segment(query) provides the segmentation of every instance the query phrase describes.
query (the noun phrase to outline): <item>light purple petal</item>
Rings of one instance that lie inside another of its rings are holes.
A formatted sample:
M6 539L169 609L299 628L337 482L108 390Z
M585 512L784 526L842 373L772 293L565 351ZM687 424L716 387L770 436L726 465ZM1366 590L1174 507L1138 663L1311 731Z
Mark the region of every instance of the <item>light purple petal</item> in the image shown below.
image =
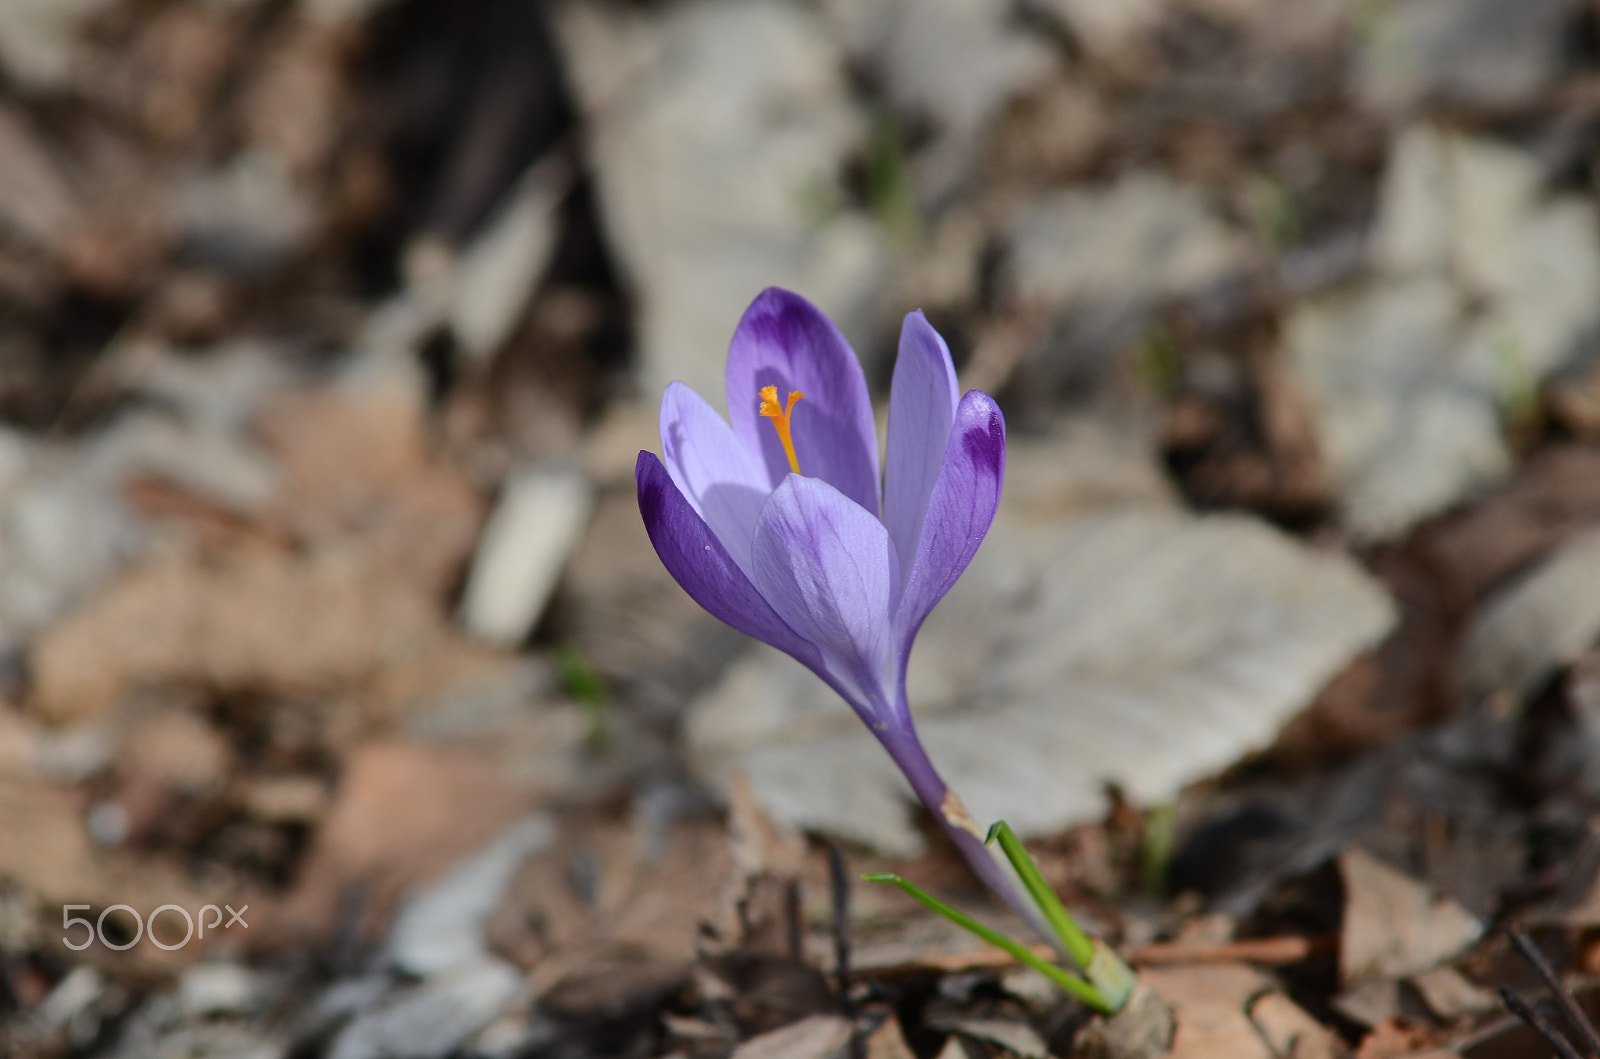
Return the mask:
M897 697L898 680L890 611L898 577L898 562L886 530L878 519L826 482L791 474L774 492L763 511L756 529L752 580L782 619L819 648L836 680L835 688L869 720L889 717Z
M654 454L641 451L636 464L636 489L641 513L648 535L664 566L683 589L706 611L735 629L786 652L816 671L824 665L817 648L789 626L760 594L717 537L673 483L665 467Z
M955 371L947 345L918 310L905 316L891 385L883 507L883 519L900 557L903 578L910 573L920 540L924 515L946 453L959 396Z
M963 396L957 407L953 429L937 480L931 493L911 570L905 575L905 588L895 614L895 627L903 661L919 626L970 563L992 522L999 500L1004 471L1005 424L1002 413L990 396L974 389Z
M826 481L875 516L879 511L877 447L870 399L862 369L851 348L830 320L802 297L777 288L768 288L755 299L741 320L730 344L726 375L729 416L736 434L751 451L760 453L774 489L791 470L772 422L758 415L760 389L775 385L781 404L792 390L807 395L795 404L791 421L793 441L802 475Z
M668 385L661 404L660 427L665 465L680 493L716 534L740 568L748 574L755 523L772 489L754 455L739 442L730 426L696 391L679 381Z

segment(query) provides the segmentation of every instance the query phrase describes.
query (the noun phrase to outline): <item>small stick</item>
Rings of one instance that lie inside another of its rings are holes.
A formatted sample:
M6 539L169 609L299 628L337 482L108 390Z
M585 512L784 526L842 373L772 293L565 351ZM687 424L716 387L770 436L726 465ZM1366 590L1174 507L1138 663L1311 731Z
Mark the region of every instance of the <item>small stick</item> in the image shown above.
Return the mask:
M828 862L833 920L833 936L840 1008L842 1014L853 1022L856 1014L854 1004L850 994L850 882L842 852L836 843L830 841L827 845ZM866 1059L867 1049L863 1033L859 1029L851 1035L849 1046L851 1059Z
M1244 962L1264 966L1286 966L1300 963L1313 956L1332 951L1337 942L1333 936L1303 937L1295 934L1257 938L1250 938L1219 944L1151 943L1130 948L1126 954L1129 962L1137 966ZM902 963L876 966L864 969L878 977L888 978L935 970L953 973L1010 967L1017 961L998 949L984 948L971 951L948 954L932 954ZM1041 944L1030 947L1035 954L1047 959L1056 958L1054 947Z
M827 846L833 917L833 935L836 973L841 993L846 994L851 975L850 914L850 881L841 851L835 843L829 842Z
M1282 935L1238 940L1212 944L1172 943L1151 943L1131 948L1128 954L1131 963L1148 966L1175 964L1237 962L1276 966L1295 964L1334 948L1336 940L1333 936L1309 937L1294 935Z
M1527 932L1521 925L1512 925L1508 932L1516 948L1535 970L1551 992L1565 1019L1583 1041L1593 1056L1600 1056L1600 1037L1568 991L1540 949L1536 946Z
M1556 1051L1562 1059L1583 1059L1566 1038L1558 1033L1553 1026L1536 1011L1525 1003L1518 995L1507 987L1501 985L1499 992L1502 1001L1514 1014L1543 1037Z
M791 960L803 963L805 927L803 920L803 911L801 889L799 881L791 878L784 884L784 912L788 953Z

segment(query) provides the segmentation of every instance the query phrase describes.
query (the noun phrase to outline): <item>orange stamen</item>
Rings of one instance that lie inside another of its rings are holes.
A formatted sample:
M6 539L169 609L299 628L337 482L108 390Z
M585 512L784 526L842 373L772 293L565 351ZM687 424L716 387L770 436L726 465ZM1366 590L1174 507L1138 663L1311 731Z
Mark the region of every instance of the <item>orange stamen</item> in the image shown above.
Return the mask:
M793 473L801 473L793 444L791 433L791 415L795 402L806 395L798 391L789 391L786 406L779 407L776 387L770 385L761 388L759 392L759 415L772 419Z

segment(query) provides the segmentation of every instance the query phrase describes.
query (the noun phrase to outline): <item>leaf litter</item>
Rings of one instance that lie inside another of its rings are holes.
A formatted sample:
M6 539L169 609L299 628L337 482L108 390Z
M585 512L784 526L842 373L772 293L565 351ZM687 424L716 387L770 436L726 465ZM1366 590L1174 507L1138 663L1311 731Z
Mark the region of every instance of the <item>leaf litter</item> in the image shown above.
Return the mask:
M85 2L0 9L0 1006L4 1047L18 1055L819 1055L859 1048L877 1059L1087 1053L1084 1014L885 889L842 886L857 871L892 869L999 924L838 706L697 611L649 554L627 478L662 380L705 382L755 287L786 282L828 306L881 369L895 319L921 305L951 337L966 377L997 390L1014 428L1005 517L914 657L913 698L931 749L981 816L1005 816L1026 835L1053 883L1179 1013L1177 1056L1525 1055L1537 1037L1493 1006L1499 985L1540 997L1494 926L1524 920L1587 998L1594 962L1595 620L1586 591L1594 526L1596 240L1579 4L1319 3L1288 16L1249 0L912 5L897 1L630 4ZM250 904L251 929L175 950L61 947L62 905ZM493 498L552 470L572 487L535 564L485 529ZM474 578L499 589L493 617L462 621Z

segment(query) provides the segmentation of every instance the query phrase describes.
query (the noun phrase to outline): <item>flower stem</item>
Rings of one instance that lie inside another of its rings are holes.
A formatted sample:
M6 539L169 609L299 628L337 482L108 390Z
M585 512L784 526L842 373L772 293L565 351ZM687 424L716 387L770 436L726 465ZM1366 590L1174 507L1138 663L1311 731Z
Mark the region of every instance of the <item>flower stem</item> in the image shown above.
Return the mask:
M1011 865L986 845L984 832L973 822L960 801L944 782L926 753L912 726L907 724L873 730L909 782L918 798L933 816L982 882L1035 930L1042 937L1049 939L1067 958L1071 956Z

